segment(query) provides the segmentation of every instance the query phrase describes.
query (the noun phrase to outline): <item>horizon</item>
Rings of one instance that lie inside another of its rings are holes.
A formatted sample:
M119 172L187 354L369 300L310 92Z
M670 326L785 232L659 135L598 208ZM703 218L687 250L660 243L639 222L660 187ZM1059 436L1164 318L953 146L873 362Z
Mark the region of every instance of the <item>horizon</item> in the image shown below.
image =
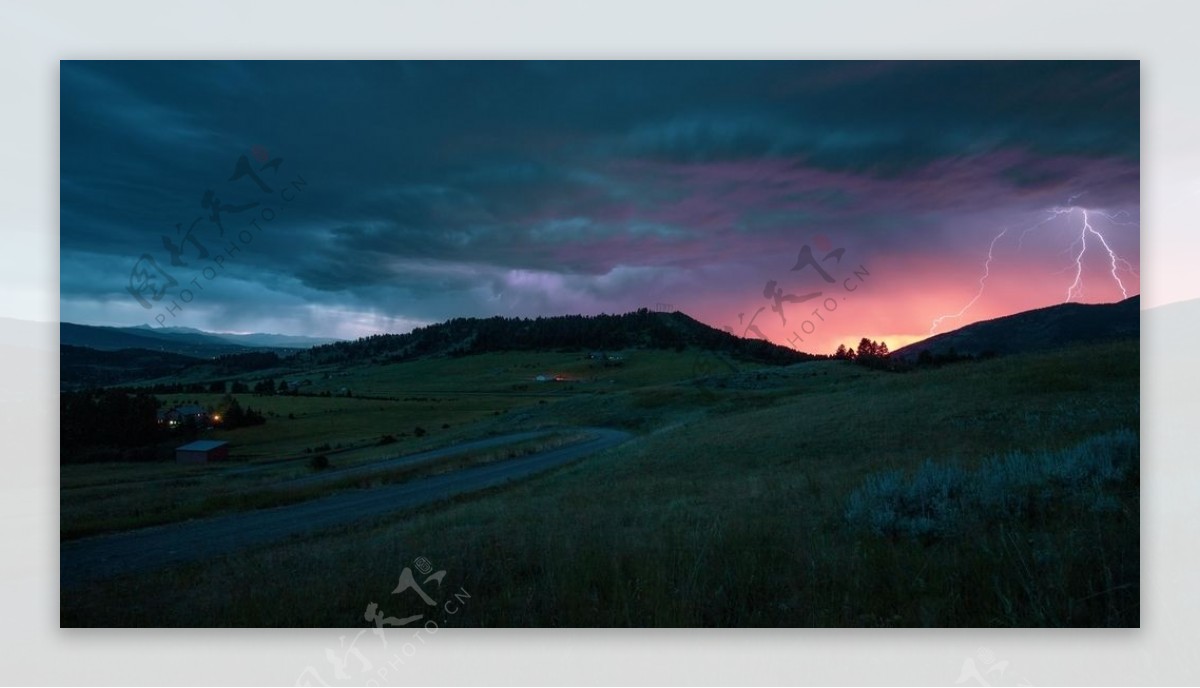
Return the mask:
M407 331L457 317L523 317L678 309L706 325L812 353L826 353L864 337L898 348L972 323L1065 302L1107 303L1140 293L1139 78L1137 62L620 62L457 63L435 62L65 62L61 62L62 148L60 321L116 327L184 327L219 333L263 333L343 339Z
M145 328L162 331L188 331L211 335L252 336L275 336L342 341L352 341L361 338L379 335L399 335L408 334L419 328L441 325L459 317L453 316L444 320L416 326L404 332L383 331L371 333L350 339L345 339L317 334L293 334L259 331L234 332L214 330L206 330L182 326L171 326L159 328L144 324L131 326L115 325L102 325L59 320L58 325L66 324L82 326L121 329L134 329ZM948 334L971 325L1032 311L1063 305L1061 303L975 320L967 325L946 330L924 338L894 345L886 340L875 339L879 343L886 344L892 352L912 344L944 334ZM536 316L471 316L465 319L484 319L496 317L519 319L555 318L570 317L621 316L635 313L637 309L618 313L602 313L591 314L569 313L548 314ZM1091 303L1080 303L1077 305L1113 305L1132 299L1140 299L1140 294L1133 294L1127 297L1114 301ZM861 337L852 337L838 344L854 350L862 339L874 339L865 335ZM832 354L836 349L829 351L808 351L795 349L801 353L820 355ZM683 311L672 311L668 313L678 313L704 325L708 324ZM735 337L746 339L757 339L757 337L743 337L734 333ZM1174 302L1166 306L1184 302Z

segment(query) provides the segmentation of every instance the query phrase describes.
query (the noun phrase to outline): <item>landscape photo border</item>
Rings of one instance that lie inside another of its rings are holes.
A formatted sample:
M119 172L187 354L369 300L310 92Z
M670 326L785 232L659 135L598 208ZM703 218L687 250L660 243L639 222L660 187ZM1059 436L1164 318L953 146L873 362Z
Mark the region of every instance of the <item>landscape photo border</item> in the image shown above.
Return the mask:
M762 634L744 633L740 640L717 633L715 639L685 637L694 652L682 654L676 641L685 634L623 632L623 673L614 672L592 658L617 651L613 644L588 634L574 647L560 643L550 631L539 635L544 642L575 657L569 666L550 657L539 666L537 677L576 676L589 668L600 670L595 676L668 680L686 673L698 682L726 676L728 681L829 683L842 680L906 682L926 680L955 681L960 666L985 646L992 657L1011 662L1042 683L1078 680L1115 681L1145 680L1195 682L1198 668L1186 648L1195 637L1194 626L1179 623L1180 612L1196 604L1196 589L1174 573L1196 568L1194 551L1163 557L1162 541L1168 533L1182 538L1195 534L1182 518L1167 519L1167 515L1196 514L1195 501L1185 501L1160 478L1143 487L1146 498L1163 497L1158 506L1148 504L1144 545L1153 552L1142 559L1147 573L1147 627L1143 632L1087 633L1078 630L1066 633L1036 632L1003 633L966 630L879 634L861 630L841 632L833 643L802 633L787 633L778 643ZM191 631L167 634L135 629L49 633L40 626L10 630L10 644L29 643L29 651L18 655L24 666L9 664L9 676L25 676L27 681L56 676L85 676L63 670L68 663L86 670L93 681L112 680L157 671L159 676L204 676L209 680L246 681L248 676L284 681L285 665L300 657L286 647L297 640L314 639L317 631L291 630L271 632L270 636ZM1072 50L1090 53L1107 50L1150 57L1155 68L1170 68L1171 41L1151 42L1136 18L1117 11L1107 14L1107 31L1135 36L1108 46L1093 38L1091 43L1078 43L1087 31L1049 33L1046 28L1034 30L1013 19L1015 14L968 12L968 21L985 22L990 31L981 42L968 31L959 36L941 31L913 53L919 56L955 50L978 56L1008 54L989 35L1034 35L1027 48L1065 55ZM504 663L493 663L473 674L461 671L462 662L474 656L494 657L496 650L512 653L507 668L514 673L523 670L520 662L545 657L545 647L523 650L494 632L489 640L482 634L455 638L463 652L440 656L437 663L422 670L413 680L461 680L470 674L484 681ZM1146 445L1156 450L1155 470L1181 469L1183 487L1195 475L1186 471L1184 441L1167 432L1168 424L1189 420L1179 409L1162 406L1152 394L1144 396L1146 419ZM844 31L832 31L840 45L814 39L815 50L843 54L851 44L866 52L897 48L882 28L876 31L842 14ZM17 408L9 422L42 431L17 434L15 450L41 456L54 454L49 437L58 435L52 417ZM1150 392L1168 388L1172 380L1196 376L1197 361L1181 359L1182 367L1169 369L1145 352L1143 386ZM211 18L199 17L201 40L213 51L215 36L243 36L249 45L262 34L252 23L219 25ZM1163 245L1183 237L1184 225L1168 221L1182 219L1179 208L1147 202L1147 210L1165 220L1152 237L1161 252ZM20 565L19 572L34 571L53 588L56 563L52 548L39 546L28 535L19 543L41 554ZM123 53L154 50L154 25L136 17L127 26L99 24L117 34L134 28L143 35L128 34ZM1160 182L1167 162L1180 166L1194 150L1184 145L1164 156L1163 134L1156 134L1145 165L1156 168ZM800 39L761 27L775 37L769 41L745 41L740 49L757 54L774 49L784 53ZM13 502L23 514L33 513L52 522L52 494L23 496ZM722 16L714 12L708 34L682 36L669 43L679 50L698 52L704 36L715 39L726 26L715 24ZM44 340L36 360L38 377L52 388L55 375L52 340ZM33 592L19 608L28 611L56 608L57 596L46 594L46 584L33 583ZM208 645L212 653L226 658L217 666L181 658L196 658L180 650L183 645ZM52 471L43 467L18 468L15 481L41 484L54 482ZM56 278L21 278L50 304L57 292ZM289 43L270 38L257 49L296 54L303 36L292 35ZM50 64L63 43L49 40L32 54L39 65ZM408 38L433 54L445 54L445 43L423 42L421 36L409 33ZM462 39L461 29L446 16L446 27L456 26L433 38L437 41ZM395 43L396 35L367 37L367 44L382 49ZM1167 76L1165 90L1191 91L1184 80ZM670 673L663 671L664 663L686 656L693 660ZM342 43L345 51L363 51L362 36ZM17 155L26 160L30 152L43 153L38 145L19 147ZM53 117L45 117L35 125L43 134L53 127ZM1149 92L1161 97L1164 81L1158 74ZM491 45L486 34L465 34L480 39L473 51ZM1175 18L1179 25L1198 23L1194 6L1192 18ZM505 43L501 49L530 51L529 42L518 47ZM328 27L310 25L310 36L320 36ZM1155 331L1146 331L1143 343L1157 343ZM1059 26L1070 25L1076 19L1058 14ZM639 650L643 645L654 645L654 657ZM803 27L805 18L796 10L795 27ZM1194 100L1184 100L1188 112L1196 112ZM36 615L16 614L24 625ZM751 644L775 645L769 653ZM23 584L14 594L25 595L30 589ZM1095 26L1094 20L1082 17L1083 26ZM53 531L49 526L33 532L43 535ZM555 50L556 43L542 43L543 49ZM952 3L942 3L940 9L952 11ZM105 49L95 43L92 51Z
M172 267L191 267L180 259L188 245L197 250L196 260L211 259L190 282L184 285L168 273L148 254L141 254L130 273L129 294L146 309L154 308L147 298L157 302L168 295L170 289L178 286L177 298L162 306L164 312L154 315L159 327L166 326L166 316L177 317L183 308L179 302L190 304L197 294L187 284L203 292L199 274L209 281L214 280L219 270L225 270L224 258L233 258L241 250L238 244L249 245L255 236L249 228L261 233L264 229L258 222L269 223L276 219L276 212L272 206L259 207L259 201L232 205L224 204L212 189L205 189L201 206L211 210L210 220L224 238L225 230L220 217L223 212L239 213L251 210L257 210L246 222L247 228L237 229L237 243L230 239L223 253L213 256L193 232L201 217L194 218L185 233L182 223L176 224L177 246L167 234L162 239L169 252ZM816 304L811 313L801 313L799 322L786 338L788 346L796 350L826 321L825 314L832 316L839 308L839 299L822 291L795 293L788 291L775 279L768 279L761 293L769 305L758 307L747 321L743 312L738 314L741 337L748 337L752 334L765 341L771 341L756 324L756 318L769 312L778 315L783 326L789 323L784 304ZM805 272L809 267L828 284L840 284L843 293L851 294L872 275L865 265L859 264L846 279L835 278L824 266L831 261L841 268L845 247L834 248L826 237L817 234L811 244L804 243L790 272ZM275 193L256 173L243 153L238 158L229 183L248 177L265 193ZM264 149L256 145L251 151L260 166L258 172L270 169L277 173L283 159L270 157ZM294 181L280 189L279 195L284 204L290 203L308 183L298 175ZM697 357L697 367L706 373L714 361L728 364L736 374L737 366L714 354L707 359ZM657 309L668 310L672 304L655 304ZM706 385L699 385L703 391L711 394ZM821 256L813 252L812 245L817 246ZM349 649L357 651L352 642Z

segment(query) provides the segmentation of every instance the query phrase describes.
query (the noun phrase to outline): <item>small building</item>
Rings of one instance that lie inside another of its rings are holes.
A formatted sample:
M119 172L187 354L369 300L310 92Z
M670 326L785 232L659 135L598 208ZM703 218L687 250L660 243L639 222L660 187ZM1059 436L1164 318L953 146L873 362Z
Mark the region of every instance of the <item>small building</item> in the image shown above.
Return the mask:
M212 461L218 461L227 459L229 455L229 443L224 441L198 440L176 448L176 463L206 463Z
M187 425L199 427L208 425L209 415L204 407L193 404L177 406L165 411L156 412L158 422L173 427L180 425Z

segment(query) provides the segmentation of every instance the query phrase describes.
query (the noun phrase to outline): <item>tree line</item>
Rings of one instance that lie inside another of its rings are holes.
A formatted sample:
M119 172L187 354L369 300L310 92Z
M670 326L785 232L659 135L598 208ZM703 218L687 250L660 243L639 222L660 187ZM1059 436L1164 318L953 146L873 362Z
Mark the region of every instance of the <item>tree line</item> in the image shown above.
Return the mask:
M90 390L65 391L60 394L60 463L75 463L105 461L142 461L171 459L174 446L198 437L210 425L191 418L174 425L159 420L159 412L164 404L154 396L143 391L132 392L116 389ZM263 424L267 420L261 412L248 406L243 408L236 398L228 394L210 411L221 419L216 425L228 430Z
M985 360L995 356L994 352L985 352L979 355L959 354L953 346L943 353L933 353L928 349L922 350L913 362L893 358L885 342L879 342L863 337L856 348L850 348L840 344L833 355L833 359L850 361L869 368L892 371L904 371L924 367L933 367L965 361Z

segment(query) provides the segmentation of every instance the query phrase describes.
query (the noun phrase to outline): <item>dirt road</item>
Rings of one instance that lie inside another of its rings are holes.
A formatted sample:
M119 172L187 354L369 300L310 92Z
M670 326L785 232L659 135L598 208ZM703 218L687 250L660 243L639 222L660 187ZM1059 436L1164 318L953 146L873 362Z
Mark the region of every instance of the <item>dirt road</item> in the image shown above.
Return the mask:
M289 506L245 512L71 541L60 545L60 585L64 589L115 576L214 558L247 548L273 544L294 537L432 503L463 494L490 488L571 462L623 443L632 436L627 432L601 428L579 428L591 437L578 443L522 457L367 490L350 490ZM461 452L476 442L436 450L450 454Z

